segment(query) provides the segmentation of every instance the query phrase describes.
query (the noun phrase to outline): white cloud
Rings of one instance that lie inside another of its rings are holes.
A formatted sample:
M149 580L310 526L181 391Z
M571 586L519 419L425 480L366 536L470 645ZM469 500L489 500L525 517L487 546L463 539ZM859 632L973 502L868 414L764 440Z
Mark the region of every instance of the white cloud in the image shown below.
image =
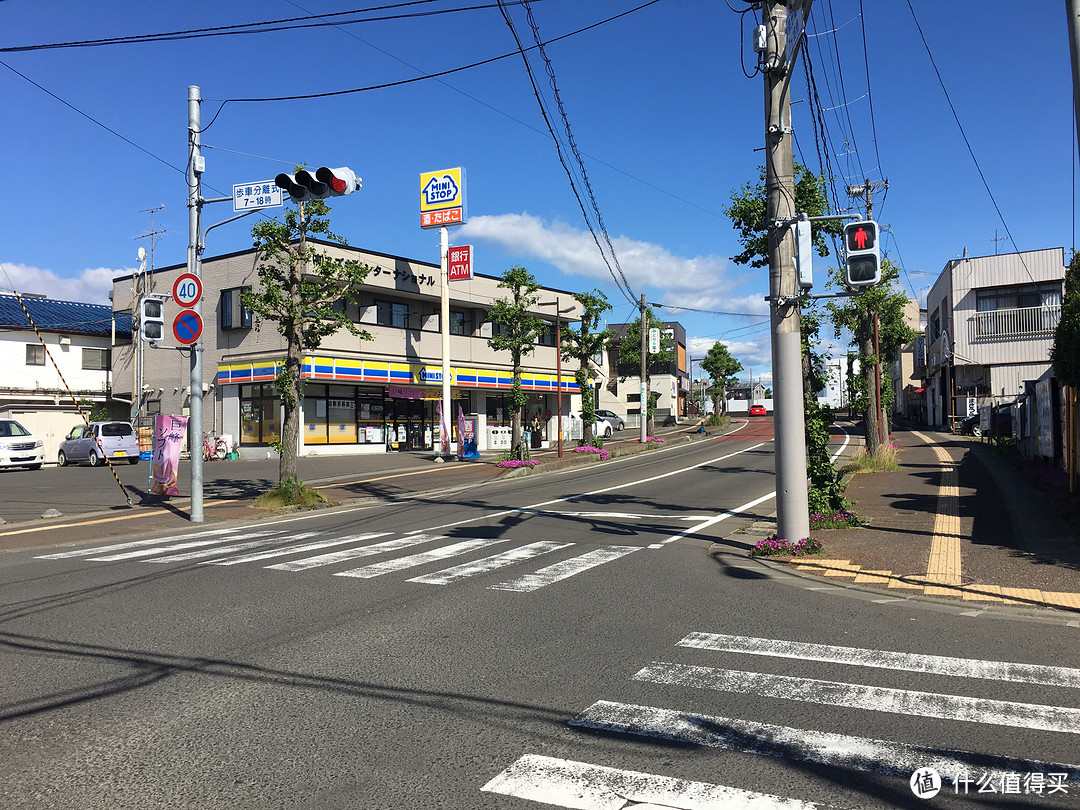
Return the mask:
M54 300L60 300L99 304L108 304L113 278L118 275L132 274L133 269L86 268L73 278L61 277L51 270L19 264L0 263L0 290L7 291L15 290L21 293L43 294Z
M762 294L733 296L732 290L744 280L731 278L732 267L728 258L717 256L684 257L675 255L662 246L621 236L612 239L619 265L632 290L648 289L650 298L671 306L738 312L767 313L767 307ZM615 284L612 273L619 274L613 261L611 271L602 258L591 233L562 222L549 223L528 213L472 217L461 229L462 237L490 241L510 252L537 258L555 266L568 275L586 276L601 284Z

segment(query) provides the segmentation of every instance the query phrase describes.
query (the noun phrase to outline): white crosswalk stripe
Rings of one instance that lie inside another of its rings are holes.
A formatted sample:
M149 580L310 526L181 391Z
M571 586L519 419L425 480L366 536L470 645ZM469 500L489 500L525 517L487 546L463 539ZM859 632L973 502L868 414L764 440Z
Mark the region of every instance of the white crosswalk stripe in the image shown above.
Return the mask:
M753 720L600 699L580 713L568 725L590 731L672 741L689 746L722 749L772 757L794 767L827 766L901 779L905 793L916 772L935 769L952 792L978 792L979 777L999 784L998 793L1024 794L1023 774L1038 775L1071 800L1080 789L1080 765L939 747L931 735L923 745L851 736L828 730L795 728ZM683 690L718 690L734 694L813 703L847 711L875 711L953 723L971 723L1068 735L1080 734L1080 708L958 695L653 660L630 677L632 682ZM666 777L527 754L517 760L481 789L567 808L620 808L641 807L696 808L820 806L783 804L795 800L709 783L686 783ZM909 653L710 633L690 633L677 643L679 649L799 661L812 660L846 668L863 668L1013 684L1033 684L1061 689L1080 689L1080 669ZM633 793L638 785L666 786L662 797ZM836 719L836 711L817 716Z
M445 535L418 533L372 542L389 536L387 531L328 536L315 530L294 534L283 528L243 532L233 527L141 540L42 555L38 559L161 564L196 563L200 565L231 566L287 558L262 567L267 570L295 573L336 566L373 556L386 555L386 559L359 567L330 572L334 576L356 579L368 579L417 568L513 542L502 538L472 538L455 541ZM445 568L406 579L410 583L445 585L461 582L514 566L525 566L536 557L576 548L576 543L544 540L525 544ZM600 546L489 587L494 590L528 593L578 575L641 549L634 546ZM394 556L398 552L427 545L432 547L402 556Z

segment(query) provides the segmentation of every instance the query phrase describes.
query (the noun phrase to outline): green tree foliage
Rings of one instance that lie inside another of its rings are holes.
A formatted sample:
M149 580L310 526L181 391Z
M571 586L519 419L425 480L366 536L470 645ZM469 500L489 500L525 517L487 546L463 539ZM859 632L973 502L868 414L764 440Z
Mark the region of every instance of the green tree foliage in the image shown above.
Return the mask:
M510 299L495 299L489 313L489 318L497 327L487 342L494 350L510 352L513 369L513 380L510 396L512 415L512 439L511 458L524 460L528 458L528 448L522 440L521 431L522 410L528 401L521 384L523 356L532 352L538 339L546 327L545 321L531 312L539 302L539 285L534 277L524 267L514 266L503 273L498 286L510 290Z
M747 183L731 194L731 205L723 209L739 233L739 238L744 250L732 259L736 264L748 264L752 267L764 267L769 265L769 234L765 223L766 211L765 166L759 168L759 180L755 183ZM823 176L816 175L800 163L794 163L795 187L795 211L812 216L822 216L829 213L829 205ZM838 220L817 222L813 226L813 241L819 257L829 256L829 249L825 234L839 235L842 231L843 221Z
M347 315L343 302L358 301L360 287L371 268L356 260L332 257L309 244L307 236L315 234L345 246L345 240L331 232L328 206L320 199L287 208L283 222L273 221L260 222L251 229L257 258L258 287L241 295L241 303L260 319L273 322L279 334L285 339L287 348L283 368L275 382L284 410L279 455L279 487L298 481L297 468L302 390L301 365L304 354L316 350L324 337L344 329L363 340L372 337L357 327Z
M738 373L744 370L740 361L730 355L727 347L718 341L711 346L700 366L709 374L712 381L712 387L719 390L719 399L721 403L726 402L726 390L738 381ZM715 410L718 415L721 411L721 407Z
M896 359L900 348L917 337L917 333L904 321L904 311L909 299L898 287L898 268L889 261L883 259L881 263L882 283L865 289L855 296L830 302L828 306L837 337L845 328L854 335L858 346L862 377L861 384L856 385L857 397L853 397L853 406L866 413L865 428L866 451L872 456L880 449L879 425L886 427L887 414L885 406L891 395L891 386L881 385L882 390L877 392L877 362L886 364ZM831 270L834 285L842 288L844 275L843 267ZM874 351L873 322L876 313L878 320L878 343L880 357ZM880 409L871 405L876 401L881 403Z
M1054 332L1054 342L1050 351L1050 358L1054 368L1055 375L1062 384L1074 387L1080 385L1080 252L1074 252L1065 275L1065 292L1063 301L1061 319Z
M579 364L575 377L582 395L583 444L592 444L595 419L595 402L592 394L594 376L589 359L600 355L613 334L611 330L596 331L604 314L611 310L611 306L603 292L595 288L592 292L576 293L574 297L582 307L582 314L576 330L569 324L563 324L561 338L563 359L576 359Z

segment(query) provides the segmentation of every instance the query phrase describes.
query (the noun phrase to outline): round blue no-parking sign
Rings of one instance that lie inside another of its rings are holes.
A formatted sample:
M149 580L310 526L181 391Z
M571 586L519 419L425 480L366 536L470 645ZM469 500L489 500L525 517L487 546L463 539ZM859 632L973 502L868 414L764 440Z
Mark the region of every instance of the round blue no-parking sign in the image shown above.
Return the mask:
M174 336L181 345L189 345L195 342L200 338L203 328L203 323L199 314L192 310L186 308L175 317L173 327Z

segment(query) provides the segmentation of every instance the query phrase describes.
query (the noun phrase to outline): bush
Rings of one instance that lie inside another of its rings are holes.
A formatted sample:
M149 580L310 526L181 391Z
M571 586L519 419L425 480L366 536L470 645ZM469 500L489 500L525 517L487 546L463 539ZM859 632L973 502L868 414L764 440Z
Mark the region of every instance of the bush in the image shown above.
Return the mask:
M594 453L599 455L601 460L608 460L610 457L610 452L599 447L591 445L582 445L574 448L573 452L580 454L589 454Z
M315 490L305 486L303 482L295 478L288 478L280 483L278 487L257 497L255 501L255 505L263 508L274 509L290 506L297 506L306 507L328 502L326 498L320 493Z

